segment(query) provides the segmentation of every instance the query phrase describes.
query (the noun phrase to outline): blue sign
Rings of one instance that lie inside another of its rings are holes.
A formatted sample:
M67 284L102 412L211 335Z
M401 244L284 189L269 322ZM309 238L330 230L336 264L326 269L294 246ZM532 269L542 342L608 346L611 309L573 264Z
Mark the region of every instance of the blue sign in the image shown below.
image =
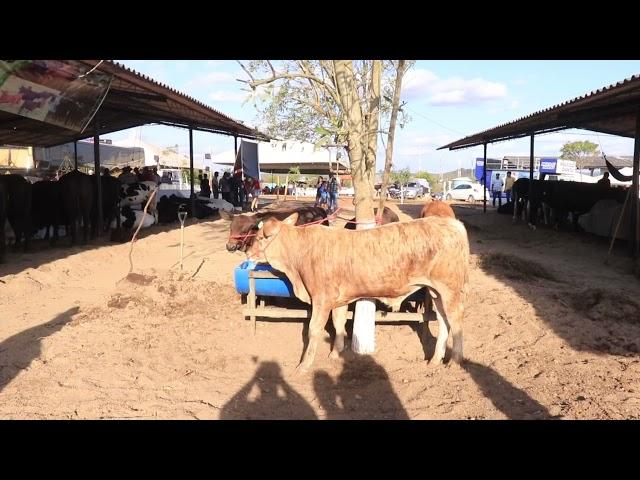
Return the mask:
M484 171L484 158L476 158L476 163L474 175L476 180L481 181Z
M539 173L556 173L557 169L557 165L558 163L557 158L549 157L551 158L540 158L540 164Z

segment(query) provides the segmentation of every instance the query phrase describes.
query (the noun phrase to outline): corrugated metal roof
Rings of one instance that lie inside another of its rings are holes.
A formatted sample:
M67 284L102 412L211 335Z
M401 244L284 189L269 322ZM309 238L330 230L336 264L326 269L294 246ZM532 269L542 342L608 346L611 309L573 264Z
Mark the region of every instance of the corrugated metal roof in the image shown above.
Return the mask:
M8 112L0 111L0 144L29 145L47 147L71 142L92 136L97 121L101 135L138 126L154 123L175 126L216 133L260 140L269 140L268 136L191 97L134 70L111 60L62 60L62 62L79 64L85 68L112 75L110 88L98 112L84 132L73 131L59 126Z
M152 78L122 64L111 60L106 60L107 63L143 78L148 81L163 88L167 89L191 102L201 105L201 106L211 110L222 117L230 121L240 124L250 130L255 130L247 126L242 121L236 120L208 105L169 86L153 79Z

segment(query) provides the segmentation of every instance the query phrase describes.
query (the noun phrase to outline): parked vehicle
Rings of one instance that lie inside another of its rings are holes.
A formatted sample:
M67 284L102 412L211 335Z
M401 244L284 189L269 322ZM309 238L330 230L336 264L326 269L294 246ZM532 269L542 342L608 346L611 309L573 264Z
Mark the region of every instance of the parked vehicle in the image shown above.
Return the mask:
M445 193L446 200L461 200L470 202L481 201L483 200L483 187L481 184L464 181L465 182L459 182L456 186ZM487 200L491 198L489 190L485 188Z

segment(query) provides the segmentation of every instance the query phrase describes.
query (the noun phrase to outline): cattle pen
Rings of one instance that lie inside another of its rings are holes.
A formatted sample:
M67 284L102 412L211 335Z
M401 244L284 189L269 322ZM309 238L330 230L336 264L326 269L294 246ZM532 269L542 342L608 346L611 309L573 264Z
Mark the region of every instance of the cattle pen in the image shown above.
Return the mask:
M245 319L253 322L255 332L257 328L256 322L258 317L269 318L298 318L307 319L311 318L311 308L289 308L270 305L266 305L268 295L259 295L256 286L256 280L261 279L273 282L282 282L286 277L282 272L270 271L249 270L248 275L249 290L246 296L246 307L242 309L242 313ZM376 322L416 322L420 323L424 322L425 314L418 312L397 312L381 311L379 308L376 312ZM353 319L353 311L348 311L347 316L348 321Z
M628 253L636 259L640 254L640 191L639 187L640 171L640 75L636 75L617 83L600 89L502 125L457 140L439 148L453 150L482 146L484 150L483 165L483 172L487 171L486 165L488 144L530 136L530 153L529 180L533 181L535 137L539 135L574 128L582 129L636 139L634 147L630 210ZM486 197L484 210L486 213ZM530 182L530 195L532 182Z

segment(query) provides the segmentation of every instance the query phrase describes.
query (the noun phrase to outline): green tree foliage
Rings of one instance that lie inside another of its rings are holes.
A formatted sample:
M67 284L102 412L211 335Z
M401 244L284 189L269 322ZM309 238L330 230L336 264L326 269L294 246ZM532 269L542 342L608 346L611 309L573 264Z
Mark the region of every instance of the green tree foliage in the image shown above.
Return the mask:
M252 80L248 81L240 80L253 87L247 90L250 94L245 102L252 102L258 112L257 122L266 133L276 138L285 139L294 139L320 145L344 143L345 125L338 96L333 95L324 88L323 83L332 89L336 88L335 70L332 61L303 60L272 62L264 60L241 64ZM382 116L382 131L387 129L391 111L397 61L382 61L382 93L380 101L380 112ZM369 81L372 69L371 61L353 61L357 92L364 111L368 109L370 89ZM400 107L400 129L412 120L410 115ZM414 65L416 61L406 61L405 71ZM308 77L317 78L317 82Z
M390 175L393 182L398 183L402 185L407 185L413 177L413 175L408 167L403 168L405 169L397 170L392 170Z
M413 176L416 178L426 179L429 183L429 185L433 187L434 186L438 183L438 177L434 174L429 173L425 171L419 171Z
M576 161L577 168L583 168L584 161L588 157L599 155L598 145L589 141L576 141L574 142L566 142L561 149L561 158L564 159Z
M300 167L298 166L293 166L295 167L290 167L288 171L289 180L295 183L297 183L300 179Z
M385 124L385 118L391 118L393 98L385 93L394 91L397 66L392 61L372 60L353 61L347 60L304 60L272 62L265 60L240 63L249 79L240 81L246 83L256 108L261 112L260 125L272 136L312 142L317 145L335 145L346 150L349 158L355 193L356 218L360 221L373 219L373 196L378 134L382 132L380 126ZM408 122L406 112L401 111L400 125Z

